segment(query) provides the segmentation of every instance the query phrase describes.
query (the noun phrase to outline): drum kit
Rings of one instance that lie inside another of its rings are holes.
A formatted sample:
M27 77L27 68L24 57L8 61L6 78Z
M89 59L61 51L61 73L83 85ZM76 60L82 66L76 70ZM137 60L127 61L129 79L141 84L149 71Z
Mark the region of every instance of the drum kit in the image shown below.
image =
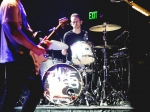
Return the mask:
M113 87L107 80L108 80L108 74L111 72L118 75L122 79L123 76L119 75L119 72L122 72L122 69L128 69L121 64L120 63L120 59L125 57L124 49L110 56L111 60L111 64L109 66L108 63L106 49L118 48L114 45L107 45L106 37L105 35L107 31L112 31L120 29L121 27L117 25L113 24L108 24L104 23L103 25L98 25L90 28L89 30L95 32L103 32L104 34L103 39L104 45L95 46L91 43L93 42L85 41L80 41L75 43L71 46L70 46L72 53L72 61L73 65L68 65L70 64L63 63L63 60L57 58L51 57L47 57L50 58L46 61L42 63L40 70L42 75L42 79L44 86L44 99L45 97L44 103L44 105L46 101L48 105L84 105L84 104L88 106L93 105L97 105L120 104L119 102L125 99L126 99L122 93L115 89ZM49 49L50 50L61 50L66 49L69 47L64 43L60 42L53 40L52 39L52 43ZM103 56L103 64L102 68L99 68L98 59L97 55L96 57L95 49L100 49L102 52ZM75 67L77 66L76 65L82 66L80 69ZM96 76L96 81L94 80L93 79L93 75ZM108 90L108 85L111 89L112 90ZM118 97L113 98L111 97L113 96L117 96ZM92 83L95 83L94 88L92 84ZM102 80L103 77L103 82Z

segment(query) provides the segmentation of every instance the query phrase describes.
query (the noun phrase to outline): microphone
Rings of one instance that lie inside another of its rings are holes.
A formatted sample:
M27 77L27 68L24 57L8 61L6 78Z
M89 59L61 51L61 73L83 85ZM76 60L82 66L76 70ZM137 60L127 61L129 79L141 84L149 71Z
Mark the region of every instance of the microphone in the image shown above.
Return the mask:
M126 0L109 0L112 2L119 2L124 1Z
M127 31L125 31L117 37L114 41L118 40L118 39L124 35Z

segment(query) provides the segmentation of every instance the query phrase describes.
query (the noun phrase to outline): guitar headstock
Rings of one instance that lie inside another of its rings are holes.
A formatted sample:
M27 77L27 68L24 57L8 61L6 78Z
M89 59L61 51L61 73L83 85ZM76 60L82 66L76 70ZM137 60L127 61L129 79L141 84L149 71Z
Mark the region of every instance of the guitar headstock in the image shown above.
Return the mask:
M66 25L69 25L69 21L68 18L64 17L62 18L60 18L59 21L59 26L60 24L63 29Z

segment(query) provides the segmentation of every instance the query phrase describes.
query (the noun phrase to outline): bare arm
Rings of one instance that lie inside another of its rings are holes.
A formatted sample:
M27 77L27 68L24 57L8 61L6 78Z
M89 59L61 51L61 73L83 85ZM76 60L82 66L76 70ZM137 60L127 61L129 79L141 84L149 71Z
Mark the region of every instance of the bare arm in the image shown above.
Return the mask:
M36 45L30 40L28 38L21 30L21 29L18 28L18 24L15 22L7 22L3 23L4 32L5 30L9 36L10 35L17 43L18 43L22 45L32 51L38 55L44 54L45 53L45 49L42 47L40 47Z
M67 50L69 49L64 49L61 51L62 55L67 55ZM65 39L66 37L66 32L63 37L63 41L66 45Z

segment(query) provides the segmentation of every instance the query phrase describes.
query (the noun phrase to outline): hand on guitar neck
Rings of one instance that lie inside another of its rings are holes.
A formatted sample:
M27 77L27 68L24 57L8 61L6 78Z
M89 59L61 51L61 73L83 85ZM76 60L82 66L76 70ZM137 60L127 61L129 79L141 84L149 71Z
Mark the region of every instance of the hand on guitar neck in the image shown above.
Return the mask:
M41 46L47 50L48 50L49 46L50 48L51 42L51 41L44 39L46 40L42 40L39 44ZM43 37L46 38L47 38L47 36Z

